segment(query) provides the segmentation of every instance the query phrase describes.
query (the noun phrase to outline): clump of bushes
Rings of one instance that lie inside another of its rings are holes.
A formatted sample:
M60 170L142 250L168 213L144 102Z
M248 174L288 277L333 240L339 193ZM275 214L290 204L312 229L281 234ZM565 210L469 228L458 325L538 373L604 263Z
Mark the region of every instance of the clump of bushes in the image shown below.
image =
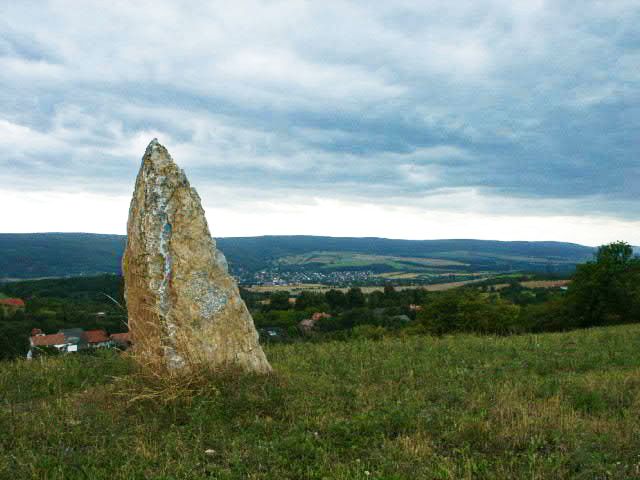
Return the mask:
M418 324L414 330L437 334L463 331L467 332L501 334L532 332L557 331L597 326L630 323L640 321L640 258L634 256L632 247L624 242L616 242L599 248L593 261L579 265L566 294L533 295L529 301L512 286L507 292L487 293L471 288L446 292L431 296L418 316ZM522 298L521 306L509 301L504 298ZM537 301L542 296L546 301Z
M519 332L523 330L522 326L519 322L520 307L502 299L496 294L486 294L474 289L466 289L461 291L452 290L435 296L426 304L417 316L418 325L416 330L434 334L441 334L459 331L485 333L507 334Z

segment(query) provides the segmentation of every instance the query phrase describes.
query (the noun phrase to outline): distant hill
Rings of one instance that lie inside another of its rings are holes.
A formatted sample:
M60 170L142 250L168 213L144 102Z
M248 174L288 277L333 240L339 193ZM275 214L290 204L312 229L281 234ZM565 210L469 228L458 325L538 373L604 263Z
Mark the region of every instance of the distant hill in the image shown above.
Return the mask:
M350 238L307 236L263 236L259 237L233 237L216 239L218 244L235 270L254 271L264 268L282 259L315 252L348 252L362 254L401 257L442 259L465 263L473 269L498 270L502 269L543 270L552 266L561 270L568 269L591 258L594 252L594 248L570 243L554 242L512 242L473 240L426 240L422 241L375 238ZM126 236L77 233L43 233L39 234L0 234L0 278L30 278L91 275L102 273L120 273L121 256L126 242Z
M79 233L44 233L42 234L0 234L0 278L32 278L89 275L101 273L120 273L119 265L126 240L126 236L118 235L103 235Z

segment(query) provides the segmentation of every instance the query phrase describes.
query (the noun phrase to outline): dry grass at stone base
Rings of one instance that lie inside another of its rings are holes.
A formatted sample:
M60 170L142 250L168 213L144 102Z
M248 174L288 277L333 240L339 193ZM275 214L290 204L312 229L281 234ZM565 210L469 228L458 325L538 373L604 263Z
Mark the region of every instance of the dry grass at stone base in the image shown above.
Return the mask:
M218 479L518 479L640 479L640 324L552 334L505 337L449 336L438 338L426 336L270 346L266 351L275 371L274 375L254 376L200 372L191 383L160 394L162 385L136 374L137 369L128 358L107 351L94 356L73 355L39 360L0 362L0 478L183 479L213 478Z

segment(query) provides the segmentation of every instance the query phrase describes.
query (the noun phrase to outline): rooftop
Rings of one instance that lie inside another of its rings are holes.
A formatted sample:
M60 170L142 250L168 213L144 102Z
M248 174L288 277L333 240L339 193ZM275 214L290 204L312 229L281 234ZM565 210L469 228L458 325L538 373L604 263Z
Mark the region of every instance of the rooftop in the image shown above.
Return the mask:
M109 338L105 330L101 329L94 330L89 330L85 331L85 337L88 343L97 343L108 342Z
M111 340L121 343L130 342L130 336L128 332L124 333L119 333L111 334L110 337Z
M32 336L31 341L33 346L46 346L61 345L65 343L65 337L63 333L56 333L58 334Z
M6 298L4 299L0 299L0 305L3 305L15 307L25 307L25 303L22 299L16 298Z

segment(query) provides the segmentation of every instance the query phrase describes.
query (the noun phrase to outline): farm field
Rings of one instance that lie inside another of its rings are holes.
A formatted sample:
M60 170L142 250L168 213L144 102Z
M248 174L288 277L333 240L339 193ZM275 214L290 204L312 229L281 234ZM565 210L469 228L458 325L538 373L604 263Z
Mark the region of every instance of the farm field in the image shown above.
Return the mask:
M268 285L247 287L248 291L265 293L269 292L288 291L294 294L304 291L325 292L333 289L345 292L350 288L341 288L331 287L320 284L293 284L289 285L278 285L272 286ZM401 290L421 288L430 291L444 291L460 287L464 285L481 282L488 279L485 277L478 277L480 278L469 280L428 285L413 285L393 286L397 290ZM364 286L359 288L365 293L370 293L376 291L384 291L384 286Z
M407 257L384 255L373 255L348 252L311 252L306 254L288 256L277 259L279 264L286 265L295 265L320 264L325 268L339 268L380 264L384 264L394 268L405 268L446 267L454 266L463 267L469 264L452 260L435 258Z
M288 291L294 294L307 290L308 291L325 292L334 288L320 284L293 284L291 285L261 286L248 287L247 290L255 292L267 292ZM420 288L429 291L445 291L471 284L483 282L492 277L487 277L478 275L478 278L467 280L427 285L411 285L395 286L395 290L402 290ZM535 280L518 282L525 288L531 289L542 288L555 288L569 285L570 280ZM374 291L383 291L385 286L365 286L360 288L365 293L370 293ZM403 276L389 276L384 277L388 280L399 279L410 279L413 277ZM509 286L508 282L493 285L494 289L499 290ZM349 288L336 288L334 289L346 292ZM509 275L501 276L507 278Z
M388 273L384 273L377 275L380 278L391 280L398 280L415 279L420 277L420 274L416 273L400 272L390 272Z
M191 384L159 383L139 375L126 357L108 353L96 356L70 356L31 361L0 362L0 478L185 479L324 479L517 479L640 479L640 324L552 334L499 337L461 335L436 338L427 336L267 346L267 354L277 372L271 377L221 376L204 372Z
M499 260L508 264L508 262L534 264L545 264L551 261L557 264L568 264L573 263L568 259L558 258L542 257L527 255L514 255L499 253L484 253L480 254L474 251L460 250L454 250L433 255L438 258L447 259L454 258L461 262L470 261L479 258Z
M571 280L541 280L539 281L528 281L520 282L521 285L526 288L554 288L568 286L571 282Z

